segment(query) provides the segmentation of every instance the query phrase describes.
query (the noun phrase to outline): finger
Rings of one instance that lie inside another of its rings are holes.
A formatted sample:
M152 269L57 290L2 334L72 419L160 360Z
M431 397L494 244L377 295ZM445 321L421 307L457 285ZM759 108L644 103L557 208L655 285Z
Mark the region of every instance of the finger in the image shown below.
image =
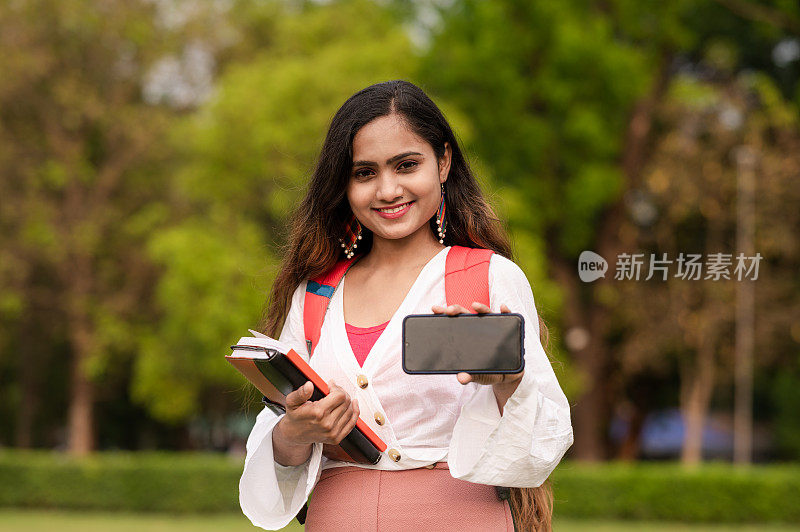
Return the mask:
M356 411L352 411L350 418L346 418L346 421L340 425L339 429L333 438L335 443L339 443L352 431L356 424L358 419L358 415Z
M348 422L344 427L344 433L342 437L346 436L356 425L359 418L358 411L354 410L351 417Z
M304 385L290 393L286 397L286 405L287 409L293 409L298 407L308 401L312 396L314 388L313 384L309 380Z
M506 376L505 374L470 374L465 372L461 372L456 376L461 384L465 384L472 382L483 385L493 384L503 382Z
M462 313L466 313L470 312L468 311L461 306L456 304L452 304L454 305L449 305L446 310L446 314L451 315L456 315Z
M324 426L333 434L337 433L343 420L347 420L351 416L352 410L350 404L341 404L327 415Z
M330 422L331 420L329 435L331 438L335 440L339 438L336 443L347 435L352 428L345 431L344 430L350 423L354 417L358 419L359 410L355 401L351 401L345 405L340 406L330 414ZM353 420L353 425L356 423Z
M331 412L341 405L347 403L349 405L350 399L347 393L340 387L334 384L331 384L328 395L322 399L318 401L320 407L326 412Z
M503 374L499 375L493 374L480 374L476 375L472 375L472 381L478 384L485 385L495 384L499 383L504 382L506 376Z
M510 313L511 311L509 307L507 305L503 304L502 304L500 308L501 312L504 313Z
M439 305L433 305L431 308L434 314L440 314L444 312L445 310L445 308Z
M474 302L473 301L472 306L478 313L490 313L491 309L486 305L479 302Z

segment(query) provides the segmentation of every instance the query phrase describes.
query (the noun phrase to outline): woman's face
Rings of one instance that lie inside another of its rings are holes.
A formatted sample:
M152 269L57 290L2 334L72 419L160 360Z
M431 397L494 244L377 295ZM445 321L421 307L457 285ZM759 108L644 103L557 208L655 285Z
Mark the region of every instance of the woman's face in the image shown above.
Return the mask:
M450 165L451 151L449 144L445 142L445 153L441 161L437 161L433 148L424 140L409 130L395 113L374 119L359 130L353 140L353 165L347 189L347 197L354 214L361 224L372 231L375 239L400 239L424 230L433 235L427 225L438 209L441 198L441 184L446 181ZM378 209L403 205L398 212L386 212Z

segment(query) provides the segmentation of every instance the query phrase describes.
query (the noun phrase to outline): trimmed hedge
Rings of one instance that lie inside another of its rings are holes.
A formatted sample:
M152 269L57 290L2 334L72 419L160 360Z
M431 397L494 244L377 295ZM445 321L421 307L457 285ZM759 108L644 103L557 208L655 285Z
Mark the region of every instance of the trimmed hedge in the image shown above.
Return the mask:
M579 518L602 518L709 522L760 523L777 522L800 523L800 464L755 465L744 468L735 467L728 463L705 463L694 469L687 469L676 463L619 463L581 464L562 462L551 476L555 501L555 515Z
M144 512L153 511L183 513L240 511L238 500L238 482L243 464L243 459L218 454L200 453L133 453L129 452L97 453L87 458L77 459L64 454L44 451L15 451L0 451L0 506L24 508L47 508Z
M55 452L2 450L0 454L0 507L77 509L86 510L189 513L240 512L238 501L238 483L244 458L208 453L128 452L98 453L82 460ZM551 477L555 498L556 517L660 520L697 522L779 522L800 523L800 465L761 465L740 469L725 463L704 464L693 470L687 470L674 463L617 463L585 464L566 461L561 463Z

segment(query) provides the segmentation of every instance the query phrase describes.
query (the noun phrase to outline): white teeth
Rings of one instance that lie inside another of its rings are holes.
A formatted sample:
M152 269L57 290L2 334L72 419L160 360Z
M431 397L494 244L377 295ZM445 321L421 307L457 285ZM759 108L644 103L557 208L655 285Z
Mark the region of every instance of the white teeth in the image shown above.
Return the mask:
M378 210L385 213L395 213L400 211L404 209L409 204L407 203L391 209L376 209Z

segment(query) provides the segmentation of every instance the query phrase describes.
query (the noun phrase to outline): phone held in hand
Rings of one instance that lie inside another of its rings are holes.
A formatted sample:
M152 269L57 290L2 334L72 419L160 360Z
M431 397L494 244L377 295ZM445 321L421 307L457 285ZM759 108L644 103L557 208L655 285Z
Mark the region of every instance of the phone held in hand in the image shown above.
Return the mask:
M414 314L406 316L403 321L402 338L402 361L404 373L413 374L453 374L461 372L475 373L512 374L524 370L524 317L518 313L497 313L469 314L463 313L453 316L442 314Z

